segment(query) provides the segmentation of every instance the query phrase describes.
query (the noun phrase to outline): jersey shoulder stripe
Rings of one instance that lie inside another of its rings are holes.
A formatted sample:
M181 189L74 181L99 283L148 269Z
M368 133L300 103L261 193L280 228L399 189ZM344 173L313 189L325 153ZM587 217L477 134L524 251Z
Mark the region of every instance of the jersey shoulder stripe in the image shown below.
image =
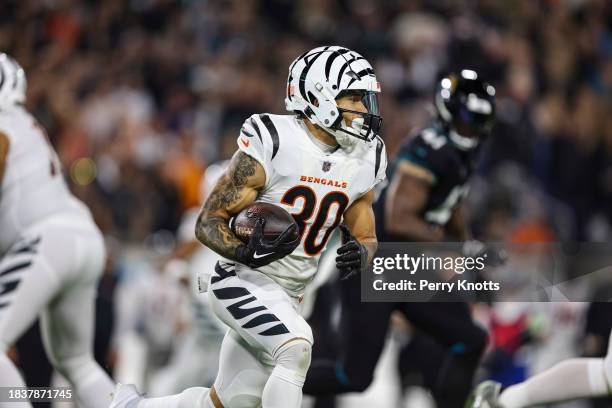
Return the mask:
M273 160L278 152L279 146L279 136L278 131L276 127L273 122L267 114L262 114L264 115L260 115L260 119L268 131L270 135L272 142L273 146L272 155Z
M254 119L251 119L250 122L251 122L253 127L256 132L257 135L260 141L263 142L260 130L258 125Z
M241 133L245 136L251 138L254 136L253 133L254 131L262 144L263 142L259 126L255 120L251 117L245 121L241 129Z
M375 168L374 172L375 178L378 174L378 171L380 167L381 163L382 157L383 148L384 144L382 140L379 136L376 136L376 140L377 144L376 149L376 155Z

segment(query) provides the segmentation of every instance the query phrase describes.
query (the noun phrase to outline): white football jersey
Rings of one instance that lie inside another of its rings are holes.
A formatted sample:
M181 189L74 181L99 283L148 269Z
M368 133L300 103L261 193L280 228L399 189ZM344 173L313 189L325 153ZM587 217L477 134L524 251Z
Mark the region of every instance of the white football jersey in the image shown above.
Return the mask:
M74 220L75 224L92 222L89 210L71 194L62 176L60 164L56 154L50 144L44 130L30 114L23 108L17 106L0 110L0 131L8 137L10 145L6 161L5 173L0 185L0 255L7 251L19 238L22 232L35 224L56 215L65 216Z
M300 228L302 242L291 255L257 269L273 279L294 296L302 295L306 285L313 279L321 253L325 248L332 231L340 224L344 211L355 201L371 190L375 185L384 180L387 161L384 143L378 136L372 142L359 142L351 152L341 148L331 152L324 152L312 139L303 121L294 115L255 114L245 121L237 141L240 150L256 159L265 169L266 182L256 201L266 202L281 206L294 216Z

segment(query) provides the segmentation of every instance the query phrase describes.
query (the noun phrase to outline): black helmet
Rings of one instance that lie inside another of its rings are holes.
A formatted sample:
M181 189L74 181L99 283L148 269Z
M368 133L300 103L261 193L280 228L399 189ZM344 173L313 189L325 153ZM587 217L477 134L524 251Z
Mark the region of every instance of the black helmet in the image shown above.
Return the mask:
M440 120L449 127L451 139L460 147L467 149L474 147L478 144L478 139L487 136L493 125L495 117L495 88L478 78L478 74L472 70L464 69L457 73L452 73L441 79L438 84L435 97L435 106Z

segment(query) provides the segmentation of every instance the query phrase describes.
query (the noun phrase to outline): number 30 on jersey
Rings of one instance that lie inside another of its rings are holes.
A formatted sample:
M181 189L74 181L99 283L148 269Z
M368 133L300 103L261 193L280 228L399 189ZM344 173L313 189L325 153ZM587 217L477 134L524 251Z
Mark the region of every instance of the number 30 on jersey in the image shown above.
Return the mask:
M320 253L323 249L332 232L339 224L343 214L349 203L349 197L344 193L340 191L332 191L324 195L319 201L315 192L312 188L302 185L298 185L288 190L281 199L282 203L293 207L299 199L303 201L301 212L292 214L300 229L300 237L303 238L304 251L309 255L314 256ZM334 219L331 225L325 226L331 210L335 212ZM319 241L318 238L322 231L325 231L323 236Z

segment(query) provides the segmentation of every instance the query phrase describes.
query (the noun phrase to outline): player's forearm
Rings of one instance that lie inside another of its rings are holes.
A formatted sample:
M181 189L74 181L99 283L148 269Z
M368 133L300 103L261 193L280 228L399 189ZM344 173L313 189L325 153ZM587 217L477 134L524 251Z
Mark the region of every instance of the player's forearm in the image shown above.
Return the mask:
M235 260L236 248L243 244L230 229L227 220L221 217L215 216L206 216L206 213L202 213L198 219L196 227L196 237L200 242L222 256L229 259Z
M262 186L265 179L265 174L259 163L251 157L239 151L234 156L225 174L221 176L207 198L204 204L196 225L196 236L199 241L222 256L236 261L236 249L244 244L230 229L228 223L232 215L237 213L243 208L255 200L258 188Z
M471 239L471 235L468 228L467 229L467 224L448 224L445 229L448 236L457 240L458 241L463 242Z
M374 240L371 239L361 240L357 240L363 245L364 245L367 251L367 263L370 264L377 250L378 246L378 242L375 238Z

